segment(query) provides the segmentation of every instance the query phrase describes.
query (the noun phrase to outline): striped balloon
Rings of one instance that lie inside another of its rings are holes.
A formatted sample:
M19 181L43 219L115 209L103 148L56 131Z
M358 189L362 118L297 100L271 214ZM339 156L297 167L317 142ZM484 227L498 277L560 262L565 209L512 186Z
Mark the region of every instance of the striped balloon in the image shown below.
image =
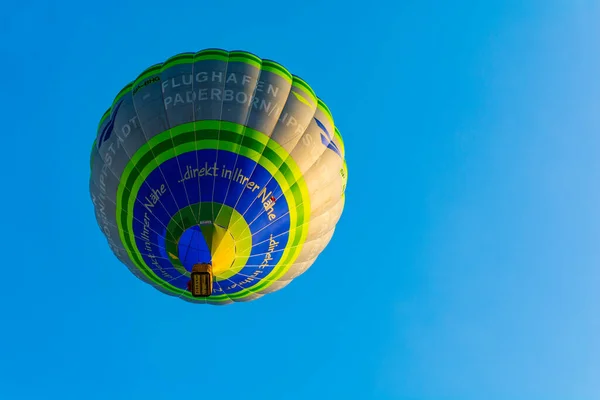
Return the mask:
M116 257L138 277L165 293L192 302L218 305L253 300L282 288L309 268L330 240L343 209L347 176L344 145L328 108L305 82L274 61L261 59L247 52L209 49L194 53L180 54L149 68L120 92L100 122L91 157L90 191L98 223ZM192 267L200 262L212 264L213 282L212 295L203 298L193 297L188 288Z

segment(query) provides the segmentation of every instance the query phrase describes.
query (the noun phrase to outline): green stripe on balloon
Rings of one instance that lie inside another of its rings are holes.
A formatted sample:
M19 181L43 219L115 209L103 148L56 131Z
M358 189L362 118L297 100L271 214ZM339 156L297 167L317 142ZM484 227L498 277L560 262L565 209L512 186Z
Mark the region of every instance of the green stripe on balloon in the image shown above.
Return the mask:
M263 59L261 70L277 74L288 82L291 83L293 79L293 75L282 65L272 60Z
M206 120L183 124L155 136L146 143L132 156L123 173L120 181L126 181L125 176L131 174L135 166L141 165L145 166L153 160L155 155L161 153L181 144L187 143L198 140L217 140L237 144L241 136L241 146L256 151L269 161L278 167L288 181L296 182L302 179L302 175L295 163L284 149L261 132L233 123L214 120ZM126 183L126 188L131 188L131 184Z
M300 89L308 95L311 99L314 104L317 104L317 99L318 99L313 89L301 78L297 76L294 76L293 79L292 85L297 88Z

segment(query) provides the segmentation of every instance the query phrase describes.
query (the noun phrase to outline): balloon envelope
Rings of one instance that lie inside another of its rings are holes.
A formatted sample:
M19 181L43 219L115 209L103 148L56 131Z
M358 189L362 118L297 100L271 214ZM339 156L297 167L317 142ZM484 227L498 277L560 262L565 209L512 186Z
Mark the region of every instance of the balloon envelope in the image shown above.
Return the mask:
M101 120L91 154L90 191L98 223L116 257L139 278L165 293L191 302L217 304L253 300L281 288L308 269L330 240L342 211L347 177L344 144L327 107L304 81L275 62L261 59L247 52L210 49L176 56L161 64L150 67L120 92ZM211 262L214 279L212 295L206 298L194 298L188 290L192 265Z

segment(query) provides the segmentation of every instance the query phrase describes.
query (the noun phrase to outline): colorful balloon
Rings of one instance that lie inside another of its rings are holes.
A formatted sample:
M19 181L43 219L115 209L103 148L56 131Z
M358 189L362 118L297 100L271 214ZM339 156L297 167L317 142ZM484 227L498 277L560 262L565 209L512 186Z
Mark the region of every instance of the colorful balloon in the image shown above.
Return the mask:
M98 223L116 257L139 278L167 294L195 303L220 304L253 300L282 288L309 268L330 240L343 209L347 174L344 145L329 110L308 85L276 62L261 59L247 52L209 49L194 53L180 54L149 68L121 91L101 120L91 156L90 191ZM197 297L190 288L191 272L209 274L208 297Z

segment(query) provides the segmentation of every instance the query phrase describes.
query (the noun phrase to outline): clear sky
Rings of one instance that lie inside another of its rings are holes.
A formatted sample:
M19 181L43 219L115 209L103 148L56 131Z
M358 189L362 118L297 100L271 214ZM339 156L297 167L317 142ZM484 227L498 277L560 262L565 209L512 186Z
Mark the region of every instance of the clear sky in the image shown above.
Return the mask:
M10 1L0 14L1 93L3 156L0 160L3 265L0 316L0 399L231 399L594 400L600 398L600 210L600 2L591 0L537 1L300 1L296 2L206 1ZM218 307L192 305L165 295L138 280L113 257L95 221L88 191L89 153L99 119L120 89L146 67L180 52L209 48L242 49L278 61L310 84L329 106L345 141L349 172L346 207L333 240L310 270L283 290L250 303Z

